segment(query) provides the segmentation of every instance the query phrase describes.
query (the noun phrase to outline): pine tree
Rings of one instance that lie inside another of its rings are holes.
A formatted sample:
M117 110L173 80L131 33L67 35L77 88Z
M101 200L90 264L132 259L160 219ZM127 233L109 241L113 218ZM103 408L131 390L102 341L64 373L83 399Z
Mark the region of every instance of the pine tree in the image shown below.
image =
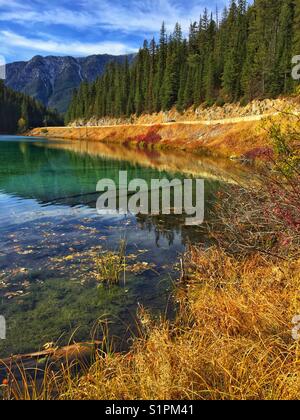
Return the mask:
M160 37L158 53L158 65L157 72L155 80L155 107L156 111L161 111L162 100L161 95L162 91L162 87L164 80L166 66L168 47L168 43L166 31L165 23L163 22L161 30Z
M235 1L236 0L232 0L226 24L227 37L226 52L224 63L223 83L223 87L224 97L230 102L237 98L237 93L236 82L238 77L239 71L238 64L239 66L239 61L238 40L239 36L238 17L239 13L237 5Z
M19 131L23 132L28 129L39 126L40 127L44 126L45 122L49 126L62 124L62 120L56 111L49 110L40 103L32 98L21 93L15 92L4 85L3 81L0 80L0 133L11 133L15 134Z
M21 109L21 118L24 122L23 126L24 130L28 129L29 127L30 122L29 118L28 105L28 99L26 98L24 98L22 102Z
M154 37L151 41L149 51L149 78L147 87L146 98L147 98L146 103L146 111L151 114L155 111L155 103L154 88L155 84L156 62L156 43Z
M294 0L294 10L293 31L293 35L292 52L292 56L300 56L300 29L299 31L300 25L300 1L298 0ZM297 81L293 83L297 86L300 82L300 81Z
M247 0L231 0L229 9L225 8L221 19L217 10L215 17L205 9L199 21L191 23L188 39L184 39L179 22L169 37L163 22L158 43L153 38L149 44L146 40L130 66L127 60L122 64L110 63L102 76L92 83L83 82L79 89L75 92L66 116L67 122L79 119L131 116L168 110L175 106L180 113L192 106L197 107L205 102L209 105L226 101L271 97L290 92L295 87L290 76L292 55L300 55L300 0L255 0L251 6L247 7ZM29 105L28 110L28 119L36 122L34 114Z
M300 1L298 0L294 0L293 5L294 3L294 13L293 32L293 51L292 55L294 56L296 55L300 55L300 6Z
M180 25L177 23L175 27L174 32L172 36L169 41L168 46L166 66L163 85L162 90L162 109L167 110L171 108L177 102L178 94L180 86L180 81L182 58L183 47L182 42L182 31Z
M279 31L279 20L282 4L282 0L257 0L251 8L250 23L250 33L247 45L247 56L244 68L243 77L243 85L245 92L250 100L259 97L266 97L272 94L274 79L274 71L276 74L276 61L277 35Z
M281 93L287 93L293 89L293 82L290 76L291 74L292 49L293 37L294 1L292 0L285 0L282 5L279 23L279 28L276 52L276 64L272 71L273 78L271 88L271 94L275 96Z
M216 24L211 15L211 19L207 31L207 58L205 68L204 82L205 84L205 99L208 104L213 103L215 99L215 71L214 52L216 32Z

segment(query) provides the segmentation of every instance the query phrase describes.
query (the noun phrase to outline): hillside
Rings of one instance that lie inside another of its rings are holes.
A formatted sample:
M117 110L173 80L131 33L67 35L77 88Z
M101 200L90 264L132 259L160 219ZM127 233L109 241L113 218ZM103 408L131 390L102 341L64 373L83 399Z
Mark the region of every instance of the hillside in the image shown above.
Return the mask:
M28 134L32 136L78 140L88 140L92 142L101 142L111 144L121 144L153 150L160 149L185 150L192 152L206 152L227 157L246 154L256 148L267 147L266 142L262 135L261 130L258 130L260 123L256 116L254 121L235 123L226 122L223 124L217 123L209 125L202 122L186 122L155 124L145 124L91 127L56 127L48 128L47 132L41 128L34 129Z
M126 56L98 55L94 55L85 58L63 57L58 57L50 56L46 57L36 56L27 62L17 62L8 64L6 70L7 76L6 85L16 91L24 93L40 101L46 106L55 109L62 113L66 111L69 105L74 89L78 87L84 79L92 83L98 76L102 75L108 63L112 61L119 63L124 63ZM128 55L129 62L133 60L134 55Z
M47 132L42 128L37 128L31 131L29 135L64 139L85 140L110 144L121 144L153 150L163 149L182 150L193 152L203 152L217 156L234 157L264 155L270 147L263 128L264 122L269 119L279 119L288 111L296 115L300 115L300 95L273 100L253 101L246 106L238 104L228 104L223 107L214 106L209 108L201 106L195 110L191 108L184 113L180 113L174 108L168 112L163 112L152 114L144 114L139 117L135 116L128 118L104 118L100 119L92 118L88 121L81 119L66 127L50 127Z
M26 95L16 92L11 89L6 87L0 79L0 133L10 133L14 134L17 132L21 132L29 128L47 125L49 126L54 125L58 125L62 123L61 119L57 113L48 109L39 102Z

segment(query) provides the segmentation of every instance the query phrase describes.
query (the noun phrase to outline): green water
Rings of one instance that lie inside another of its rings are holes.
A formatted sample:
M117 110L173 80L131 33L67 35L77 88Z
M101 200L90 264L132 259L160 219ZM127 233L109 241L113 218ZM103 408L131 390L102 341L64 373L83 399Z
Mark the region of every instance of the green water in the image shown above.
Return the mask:
M47 342L68 343L71 338L84 342L92 337L101 338L101 325L104 320L108 320L110 333L121 347L126 347L131 331L135 331L135 317L138 305L143 305L157 315L163 312L171 317L175 306L171 303L172 285L179 275L174 267L188 242L208 242L198 228L187 228L184 224L184 218L176 216L137 217L129 216L99 216L95 209L97 195L94 194L97 182L103 177L118 180L119 170L128 170L129 179L140 178L147 180L182 175L173 171L162 170L156 163L167 161L167 156L138 152L137 158L122 158L124 152L115 150L100 153L78 150L78 144L66 143L38 139L0 136L0 314L5 316L7 324L7 339L0 342L0 357L37 350ZM134 262L148 263L151 269L126 275L126 282L117 287L98 288L94 274L95 270L93 256L106 250L116 250L121 239L125 239L127 243L127 255L135 255ZM212 200L214 193L223 184L217 180L207 179L206 184L206 201Z

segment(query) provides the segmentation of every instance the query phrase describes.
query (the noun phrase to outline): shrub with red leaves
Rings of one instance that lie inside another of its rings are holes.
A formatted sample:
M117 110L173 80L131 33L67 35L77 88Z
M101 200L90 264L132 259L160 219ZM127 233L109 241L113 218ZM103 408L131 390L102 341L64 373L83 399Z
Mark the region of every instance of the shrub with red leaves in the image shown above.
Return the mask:
M244 155L244 158L247 160L254 160L259 159L261 160L272 161L274 157L274 151L270 148L266 147L262 147L260 148L256 148L251 150Z
M146 134L144 134L136 136L135 141L139 142L137 143L154 144L160 141L161 140L161 136L158 134L159 126L153 126L155 127L151 127Z
M269 213L272 213L274 217L280 221L288 228L300 233L300 176L295 176L293 178L281 183L275 180L269 189L270 198L269 203Z

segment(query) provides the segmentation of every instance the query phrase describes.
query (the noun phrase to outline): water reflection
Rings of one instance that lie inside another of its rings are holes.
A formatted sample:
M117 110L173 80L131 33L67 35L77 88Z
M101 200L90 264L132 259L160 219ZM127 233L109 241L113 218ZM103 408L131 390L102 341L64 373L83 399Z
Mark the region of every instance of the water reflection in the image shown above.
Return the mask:
M207 241L200 229L185 227L183 216L152 216L124 217L99 216L95 210L97 195L93 193L100 178L111 178L118 184L119 171L127 170L129 179L141 178L149 182L152 178L197 176L206 178L206 198L208 202L213 199L214 193L224 182L243 182L250 176L242 167L179 153L148 152L95 143L50 141L8 137L1 136L0 141L0 312L8 321L8 339L0 344L0 357L13 353L37 350L42 344L62 338L62 343L67 342L77 326L76 340L88 339L96 318L106 318L110 320L112 333L123 338L128 325L134 326L134 317L138 302L155 311L165 310L169 302L172 281L178 276L173 266L188 242ZM97 253L116 249L119 241L124 238L127 242L127 254L135 256L135 261L147 263L156 269L128 274L125 285L111 290L98 290L95 284L93 258Z

